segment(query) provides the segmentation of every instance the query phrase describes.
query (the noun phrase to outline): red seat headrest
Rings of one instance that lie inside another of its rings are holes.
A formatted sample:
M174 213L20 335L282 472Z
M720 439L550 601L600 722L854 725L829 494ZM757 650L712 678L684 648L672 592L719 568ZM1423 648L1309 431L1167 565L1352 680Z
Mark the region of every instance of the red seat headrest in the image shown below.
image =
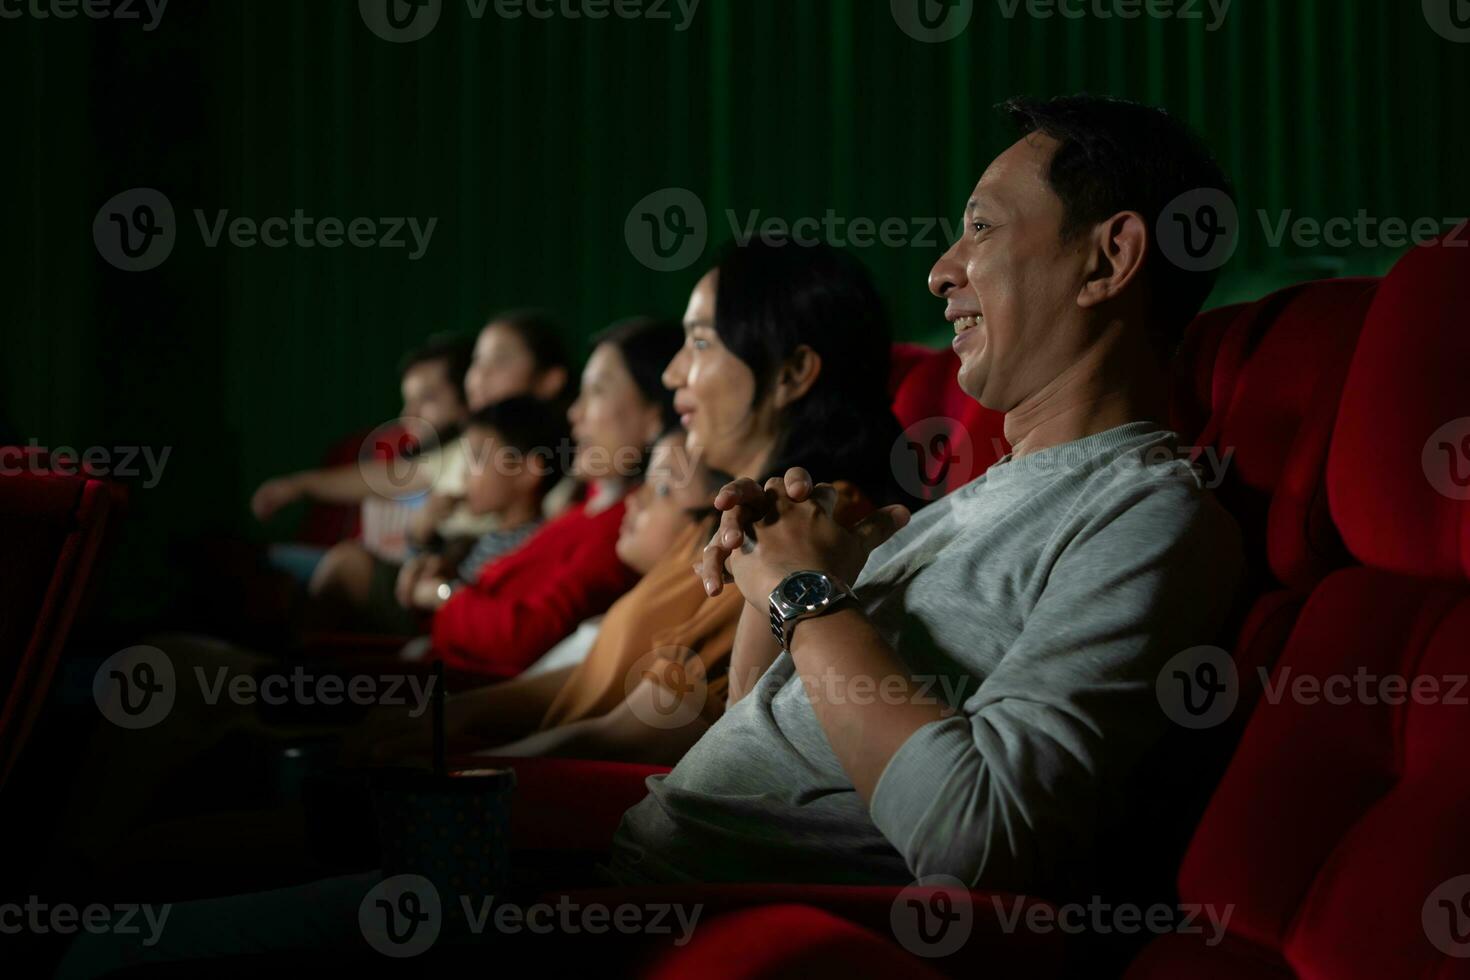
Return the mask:
M1003 432L1004 414L984 407L962 390L958 382L959 359L952 349L932 350L897 344L894 355L896 377L902 363L903 376L892 386L893 411L904 431L891 459L899 484L910 493L925 500L936 499L979 476L1010 449Z
M1409 575L1462 579L1470 577L1470 328L1470 223L1462 224L1435 242L1413 248L1385 277L1370 308L1350 369L1334 432L1327 475L1331 514L1353 556L1365 564Z
M1172 365L1170 418L1210 484L1245 531L1253 585L1264 586L1268 569L1272 580L1302 592L1349 559L1331 524L1324 487L1327 451L1341 393L1359 331L1379 280L1360 278L1314 281L1287 287L1250 304L1220 308L1195 318Z
M1202 432L1215 408L1213 403L1215 360L1223 337L1234 322L1248 307L1243 303L1219 307L1200 313L1189 326L1171 362L1169 425L1187 443L1192 441Z

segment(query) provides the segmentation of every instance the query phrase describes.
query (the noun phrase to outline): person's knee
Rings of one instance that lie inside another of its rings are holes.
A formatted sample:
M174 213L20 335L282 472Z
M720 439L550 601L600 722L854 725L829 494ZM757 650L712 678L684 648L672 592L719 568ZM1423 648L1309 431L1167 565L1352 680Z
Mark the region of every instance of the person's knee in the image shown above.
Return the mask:
M327 551L313 573L309 587L310 594L316 597L335 597L360 600L366 596L372 571L372 559L370 554L355 541L340 542Z

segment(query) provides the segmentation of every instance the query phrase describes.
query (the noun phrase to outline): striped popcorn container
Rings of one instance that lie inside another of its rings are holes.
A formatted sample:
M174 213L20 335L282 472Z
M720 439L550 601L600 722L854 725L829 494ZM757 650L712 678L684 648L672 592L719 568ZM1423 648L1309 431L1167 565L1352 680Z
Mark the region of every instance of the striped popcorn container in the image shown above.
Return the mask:
M427 493L403 499L392 499L370 495L361 503L361 540L364 548L374 555L389 562L402 562L407 559L409 550L407 532L414 515L427 502Z

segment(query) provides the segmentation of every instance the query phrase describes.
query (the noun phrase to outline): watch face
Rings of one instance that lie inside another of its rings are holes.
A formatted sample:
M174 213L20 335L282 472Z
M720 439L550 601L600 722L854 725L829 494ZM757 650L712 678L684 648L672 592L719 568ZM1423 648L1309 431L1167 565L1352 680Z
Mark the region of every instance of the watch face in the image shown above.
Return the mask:
M782 597L792 605L800 607L809 607L818 605L830 597L831 590L829 581L821 574L814 572L797 573L782 585Z

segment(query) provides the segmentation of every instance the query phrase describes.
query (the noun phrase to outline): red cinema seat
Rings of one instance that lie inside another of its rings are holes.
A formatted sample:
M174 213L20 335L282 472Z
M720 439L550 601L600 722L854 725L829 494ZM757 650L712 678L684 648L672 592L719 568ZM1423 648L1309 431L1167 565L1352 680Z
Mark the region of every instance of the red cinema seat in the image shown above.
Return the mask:
M1191 843L1178 880L1182 901L1232 912L1224 940L1212 945L1199 935L1168 935L1154 941L1131 965L1131 980L1187 976L1336 978L1470 977L1470 790L1460 753L1470 741L1470 530L1470 387L1463 382L1470 344L1464 325L1470 301L1470 229L1464 224L1438 243L1408 252L1378 287L1353 356L1331 440L1326 482L1331 515L1356 565L1333 572L1312 589L1256 711Z
M905 432L892 458L901 487L926 500L936 499L979 476L1010 449L1003 432L1004 414L982 406L961 389L957 380L960 360L951 348L931 350L901 343L894 348L893 410Z
M809 905L782 904L746 909L716 918L695 931L687 947L668 949L640 974L650 980L848 980L856 976L889 976L928 980L945 976L904 952L890 939Z
M115 495L106 482L84 476L37 474L28 471L0 477L0 539L5 542L4 561L0 561L0 788L12 770L43 703L68 636L82 606Z
M1234 627L1233 657L1243 682L1236 720L1241 726L1258 691L1258 668L1269 668L1280 651L1306 593L1326 574L1349 561L1328 513L1325 478L1328 447L1351 357L1379 279L1362 278L1309 282L1288 287L1250 304L1202 314L1190 328L1175 365L1175 418L1187 417L1198 408L1189 406L1208 388L1209 415L1194 440L1193 455L1224 505L1240 524L1248 561L1241 623Z
M1304 592L1347 558L1329 519L1323 486L1328 447L1340 397L1362 324L1379 282L1375 277L1311 282L1288 287L1240 310L1222 333L1212 361L1211 415L1196 440L1196 459L1206 468L1206 477L1219 480L1218 495L1242 526L1259 583L1278 583ZM1208 313L1195 326L1209 329L1213 323Z
M1243 303L1220 307L1200 313L1188 328L1171 362L1170 410L1169 425L1186 443L1193 442L1205 427L1214 409L1213 397L1215 360L1224 334L1247 306Z
M1055 977L1066 975L1067 938L1056 930L1031 930L1016 923L1057 913L1048 903L1015 895L928 885L906 887L762 884L757 883L576 890L544 896L549 902L565 897L577 906L666 904L701 909L693 947L682 951L655 937L644 941L644 969L619 968L639 976L700 978L707 967L717 976L758 978L837 975L821 967L836 942L849 943L872 959L865 970L852 958L839 960L860 976ZM726 973L710 964L718 957L729 957ZM736 954L733 946L742 936L745 952Z

